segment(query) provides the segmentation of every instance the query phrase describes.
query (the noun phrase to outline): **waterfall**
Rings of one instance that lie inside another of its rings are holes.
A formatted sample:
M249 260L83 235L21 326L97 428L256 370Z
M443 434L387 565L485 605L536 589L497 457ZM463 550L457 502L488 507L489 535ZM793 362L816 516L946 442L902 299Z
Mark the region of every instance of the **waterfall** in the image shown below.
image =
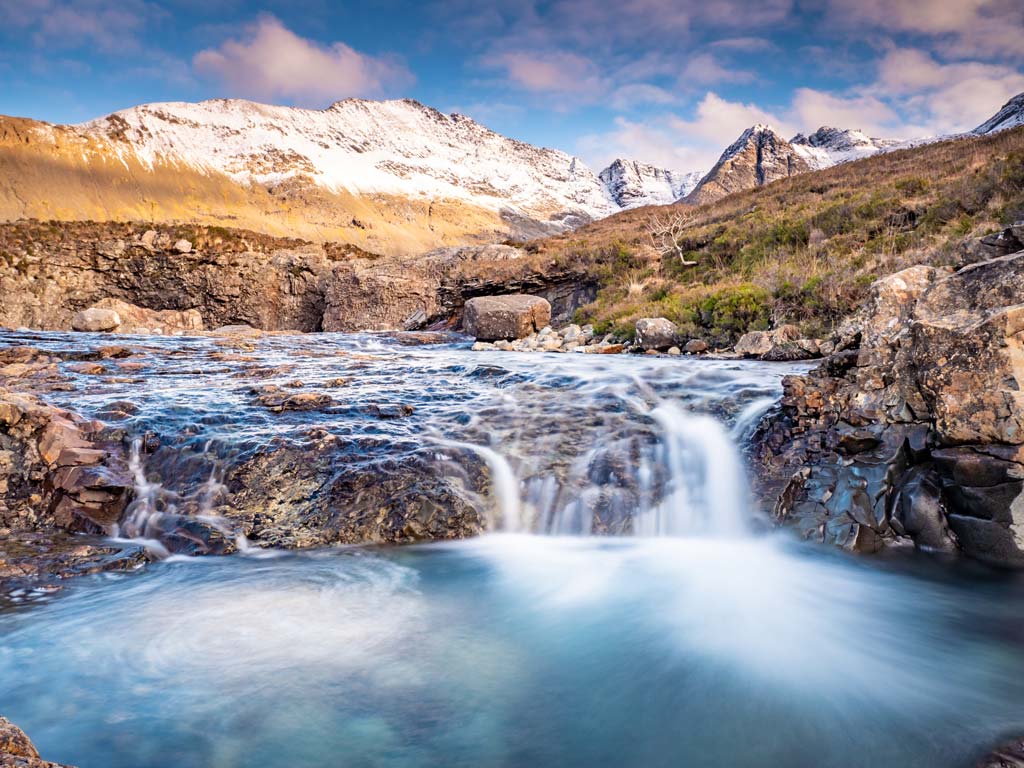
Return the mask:
M769 405L759 400L743 411L731 433L723 423L710 415L692 413L675 402L662 402L652 409L636 403L629 404L649 420L653 429L647 439L606 437L561 472L542 465L531 467L528 459L516 460L520 475L506 456L494 448L472 443L437 438L432 441L443 447L474 453L487 464L491 479L491 492L497 514L490 519L488 528L495 532L564 535L591 535L594 509L604 509L612 519L632 519L632 533L637 536L706 536L737 537L747 534L750 503L747 480L735 442ZM594 470L607 465L606 476Z
M233 541L238 551L247 552L254 549L245 535L230 521L214 512L214 506L226 491L219 474L218 464L212 457L208 442L199 458L210 463L211 467L205 479L189 494L176 493L159 482L152 481L147 477L139 438L131 442L129 457L129 469L132 475L134 490L133 497L120 522L112 527L112 536L134 540L142 544L156 557L164 558L173 554L161 540L168 534L183 530L190 521L195 521Z
M662 403L649 413L662 431L657 453L668 471L668 478L660 499L639 510L634 521L634 533L643 536L687 536L694 535L741 536L748 532L747 518L749 506L747 482L737 450L729 433L719 420L709 416L689 413L674 403Z

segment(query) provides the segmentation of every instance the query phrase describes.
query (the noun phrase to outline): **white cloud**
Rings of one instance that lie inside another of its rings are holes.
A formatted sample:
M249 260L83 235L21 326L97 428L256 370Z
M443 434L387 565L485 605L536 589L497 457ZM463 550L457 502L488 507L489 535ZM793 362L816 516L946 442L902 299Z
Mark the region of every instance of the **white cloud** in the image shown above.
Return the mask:
M621 117L616 119L612 131L581 137L576 149L593 167L602 168L617 157L641 160L672 169L687 172L709 170L727 146L747 128L756 123L770 124L785 135L793 128L788 120L751 104L729 101L710 91L698 104L692 119L685 119L673 114L662 115L644 122L631 121Z
M870 135L891 138L908 138L921 133L917 128L910 128L911 133L907 136L899 116L892 107L874 96L864 95L843 96L807 88L799 88L794 93L791 106L787 112L790 122L807 133L825 125L842 128L853 128L862 130Z
M877 80L864 90L871 98L884 100L896 105L906 121L926 126L931 133L947 133L971 129L989 117L1012 96L1024 91L1024 74L1010 66L972 61L964 62L942 63L926 52L918 49L892 47L879 62Z
M162 19L167 14L157 6L140 0L0 0L0 17L8 31L15 30L27 32L37 47L76 48L82 46L93 46L105 53L122 53L139 48L138 36L146 24Z
M737 83L750 82L756 78L753 73L734 66L721 63L717 58L708 53L699 53L688 58L682 72L679 77L679 83L682 87L697 85L709 85L721 83Z
M1019 60L1024 58L1024 5L1018 0L828 0L830 18L841 25L852 28L874 27L889 34L904 33L933 38L937 49L947 55L962 57L996 58L1009 56Z
M264 15L246 29L243 38L226 40L218 48L203 50L194 56L193 65L198 72L220 79L236 95L262 99L287 98L306 104L317 104L352 96L374 96L412 81L412 75L403 65L388 57L375 57L360 52L341 42L325 46L297 35L287 28L274 16Z

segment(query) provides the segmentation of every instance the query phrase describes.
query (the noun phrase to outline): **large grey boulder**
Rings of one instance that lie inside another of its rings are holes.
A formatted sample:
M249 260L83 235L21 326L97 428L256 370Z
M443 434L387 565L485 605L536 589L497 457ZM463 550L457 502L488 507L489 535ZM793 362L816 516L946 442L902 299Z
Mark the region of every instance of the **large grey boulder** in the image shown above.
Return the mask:
M72 319L72 327L74 331L89 332L103 332L112 331L120 326L122 321L118 313L112 309L92 307L75 314Z
M738 356L776 362L810 359L820 356L819 347L814 340L802 338L798 328L787 324L769 331L754 331L743 335L736 344L734 350Z
M662 316L657 318L643 318L637 321L635 325L637 343L645 350L666 350L676 345L678 332L678 326Z
M542 298L523 294L511 294L500 296L476 297L467 301L464 308L463 328L466 333L482 341L492 341L524 338L548 326L551 318L551 307L548 301Z

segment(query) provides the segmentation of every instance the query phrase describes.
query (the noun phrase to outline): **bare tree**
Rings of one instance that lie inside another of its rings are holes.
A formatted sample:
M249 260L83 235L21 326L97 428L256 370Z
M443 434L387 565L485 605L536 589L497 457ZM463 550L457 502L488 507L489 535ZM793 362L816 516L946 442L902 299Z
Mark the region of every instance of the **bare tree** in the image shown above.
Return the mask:
M690 214L682 211L678 211L669 214L652 216L647 223L647 231L654 247L663 258L673 255L677 257L682 266L696 266L698 262L687 260L681 244L683 232L692 224L693 218Z

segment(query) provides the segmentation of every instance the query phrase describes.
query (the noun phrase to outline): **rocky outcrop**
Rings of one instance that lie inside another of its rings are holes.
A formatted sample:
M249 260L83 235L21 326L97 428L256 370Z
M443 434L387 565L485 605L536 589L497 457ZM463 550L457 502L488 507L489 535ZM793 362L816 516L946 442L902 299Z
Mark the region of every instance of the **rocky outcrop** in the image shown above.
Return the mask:
M551 318L551 306L545 299L523 294L512 294L499 296L475 297L465 303L463 318L463 327L466 333L481 341L490 341L520 339L547 327Z
M966 266L955 272L927 266L913 267L874 283L868 305L836 336L837 351L807 376L787 377L781 413L762 428L761 458L768 478L801 467L783 488L775 513L782 524L795 526L806 536L862 550L873 550L891 543L911 542L924 549L957 550L998 565L1024 566L1024 266L1023 252Z
M19 728L4 717L0 716L0 768L73 768L69 766L64 766L41 759L38 751L27 735Z
M313 244L215 228L188 230L190 248L185 252L175 240L182 230L159 231L131 225L69 224L58 225L25 222L0 227L0 326L64 330L72 328L134 332L192 333L203 327L246 325L262 330L337 331L421 329L433 325L457 326L465 301L475 296L511 293L537 294L551 303L556 321L566 321L576 308L594 299L598 283L581 268L566 268L512 246L498 245L440 249L413 259L378 257L341 246Z
M698 205L713 202L732 193L753 188L812 169L806 158L769 126L760 124L747 129L736 142L726 149L716 164L684 199L688 203Z
M1024 93L1020 93L1009 100L996 114L973 130L972 133L979 135L984 135L1024 125Z
M616 204L623 208L633 208L645 205L665 205L673 203L690 192L703 175L699 172L682 173L661 168L645 163L620 158L615 160L598 175Z
M409 330L433 326L458 325L466 301L474 297L518 293L540 297L550 303L553 322L568 322L574 310L596 297L597 281L579 268L561 267L521 249L505 245L439 249L414 259L354 259L338 265L334 270L326 290L323 329L328 331L389 330Z

